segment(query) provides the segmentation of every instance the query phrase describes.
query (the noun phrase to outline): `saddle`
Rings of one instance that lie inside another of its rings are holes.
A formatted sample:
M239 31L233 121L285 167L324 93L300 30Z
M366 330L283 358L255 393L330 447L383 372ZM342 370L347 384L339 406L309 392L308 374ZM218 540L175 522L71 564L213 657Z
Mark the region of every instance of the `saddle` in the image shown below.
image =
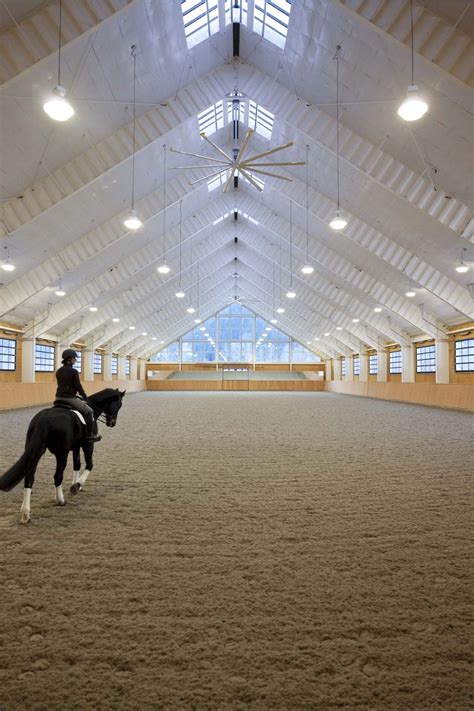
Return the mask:
M75 410L73 406L65 402L56 400L53 403L53 407L60 408L71 411L78 417L79 421L82 425L86 426L86 422L83 415L77 410Z

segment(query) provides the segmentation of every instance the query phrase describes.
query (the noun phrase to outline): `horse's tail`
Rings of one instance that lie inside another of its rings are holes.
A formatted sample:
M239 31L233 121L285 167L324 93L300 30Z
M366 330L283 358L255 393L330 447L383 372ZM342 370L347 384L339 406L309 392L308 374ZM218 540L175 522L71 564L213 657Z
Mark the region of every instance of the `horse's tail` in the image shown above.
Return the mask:
M47 427L40 420L31 424L27 435L27 439L24 452L17 462L0 477L0 490L8 491L12 489L26 477L30 473L36 470L38 463L46 448Z

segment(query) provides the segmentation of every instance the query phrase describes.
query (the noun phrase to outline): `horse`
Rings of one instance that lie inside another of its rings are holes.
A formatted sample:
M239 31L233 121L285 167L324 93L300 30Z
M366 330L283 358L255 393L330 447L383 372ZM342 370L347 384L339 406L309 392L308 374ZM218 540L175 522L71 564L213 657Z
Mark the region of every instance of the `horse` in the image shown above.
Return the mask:
M63 476L69 452L73 451L74 472L71 493L80 491L93 467L93 458L94 442L85 442L85 428L73 410L58 405L41 411L34 416L28 427L24 452L18 461L0 477L0 490L9 491L24 479L24 494L21 510L21 523L26 524L30 522L31 514L30 503L35 474L40 459L47 449L56 457L56 468L54 476L56 504L63 507L66 503L62 488ZM88 401L94 412L95 421L105 416L105 424L109 427L115 426L125 393L115 389L108 388L89 396ZM80 451L82 447L85 457L85 471L80 475Z

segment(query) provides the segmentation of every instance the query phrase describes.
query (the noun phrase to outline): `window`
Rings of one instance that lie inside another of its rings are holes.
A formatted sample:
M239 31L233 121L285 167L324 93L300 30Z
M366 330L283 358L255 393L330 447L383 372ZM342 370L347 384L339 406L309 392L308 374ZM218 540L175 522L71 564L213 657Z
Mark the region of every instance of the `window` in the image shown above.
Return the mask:
M321 361L320 357L315 354L298 342L293 340L292 343L292 363L320 363Z
M474 338L466 339L455 341L455 372L474 372Z
M391 351L389 354L389 374L401 374L402 370L402 357L401 350L397 351Z
M125 361L125 376L130 375L130 358L127 357Z
M77 356L76 361L73 366L80 374L82 371L82 351L75 349L76 351Z
M416 347L416 373L432 373L436 372L436 350L435 345Z
M198 124L200 133L205 132L207 136L211 135L218 130L224 127L223 101L220 100L203 111L198 114Z
M265 183L264 180L249 171L246 171L248 175L252 178L253 182L257 184L260 188L263 191ZM246 182L250 183L250 180L243 174L239 172L239 177L246 181ZM252 218L247 218L249 219L257 224L259 224Z
M369 356L369 374L373 375L378 373L378 354L374 354Z
M0 338L0 371L15 371L16 367L16 340L7 338Z
M346 360L347 359L343 358L341 360L341 375L344 376L346 375L347 369Z
M285 46L291 9L291 4L290 0L255 0L254 19L253 27L255 32L259 34L274 44L283 49Z
M150 359L151 363L179 363L179 342L174 342L157 353L153 355Z
M116 355L112 355L111 360L111 371L112 375L117 374L118 374L118 356Z
M360 357L354 357L353 360L353 374L356 375L360 375Z
M181 5L186 40L188 48L191 48L208 38L219 30L219 23L218 0L182 0Z
M212 178L207 181L208 191L210 192L219 187L223 187L227 179L227 171L224 170L216 176ZM214 223L215 225L218 222L223 220L223 216Z
M54 372L55 368L55 350L54 346L35 344L35 372Z
M252 100L249 100L249 115L248 126L264 137L271 140L274 118L274 114L273 114Z
M103 358L102 354L96 353L94 353L93 358L93 373L96 374L101 374L102 372L102 362Z
M246 25L247 23L248 4L248 0L225 0L225 13L226 25L228 25L237 22Z

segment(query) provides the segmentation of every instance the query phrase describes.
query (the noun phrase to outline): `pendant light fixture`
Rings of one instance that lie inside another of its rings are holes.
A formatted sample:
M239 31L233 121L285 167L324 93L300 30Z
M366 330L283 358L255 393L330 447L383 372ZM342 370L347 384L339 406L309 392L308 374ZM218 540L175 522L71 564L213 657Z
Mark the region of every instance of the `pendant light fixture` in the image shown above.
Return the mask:
M180 299L185 297L185 293L182 289L181 281L182 279L182 200L180 200L179 207L179 289L175 294L176 298Z
M309 180L308 173L309 151L309 145L306 145L306 260L301 270L303 274L308 275L313 273L314 269L309 262Z
M128 230L137 230L142 226L142 222L138 216L135 207L135 154L136 132L136 45L131 45L131 55L133 59L133 126L132 149L132 184L131 205L131 209L128 215L125 219L123 223Z
M192 237L190 240L190 253L189 276L189 305L187 309L186 308L187 313L191 314L195 314L195 309L192 304L192 268L193 262L192 241Z
M9 246L5 246L6 253L7 257L6 260L2 265L2 269L7 272L11 272L15 270L15 265L11 263L10 258Z
M413 0L410 0L411 34L411 83L408 88L407 97L399 107L397 112L400 117L406 121L415 121L420 119L428 110L428 105L424 97L420 94L414 79L414 34L413 11Z
M461 254L460 264L456 267L456 271L459 273L465 273L470 270L468 266L464 264L463 258L464 254L467 250L467 248L463 248Z
M337 210L335 215L329 224L331 228L338 231L344 229L347 225L347 221L340 216L340 150L339 127L339 55L341 50L341 46L337 45L336 51L334 58L336 61L336 123L337 121L336 130L336 142L337 174Z
M58 73L57 84L52 91L52 94L43 105L43 109L48 116L54 120L62 122L66 121L72 117L75 112L72 106L66 98L66 90L61 84L61 46L62 24L62 0L59 0L59 31L58 54Z
M290 200L290 286L288 292L287 290L286 297L289 299L293 299L297 296L293 289L293 285L292 262L292 200Z
M409 298L414 298L416 295L416 293L413 287L411 281L409 287L409 288L405 294L406 297Z
M200 264L198 260L197 265L197 292L196 313L196 318L194 319L194 323L198 325L201 323L201 319L199 317L200 295Z
M164 194L163 215L163 256L162 263L158 266L157 271L161 274L167 275L170 271L170 268L166 261L166 178L167 180L166 161L167 157L166 150L166 143L163 146L163 190Z
M58 287L56 291L55 290L55 295L59 297L62 297L66 295L66 293L63 288L62 281L62 279L60 279Z
M282 292L282 238L280 234L279 243L279 300L280 304L276 311L278 314L282 314L285 312L285 308L283 307L281 302Z

